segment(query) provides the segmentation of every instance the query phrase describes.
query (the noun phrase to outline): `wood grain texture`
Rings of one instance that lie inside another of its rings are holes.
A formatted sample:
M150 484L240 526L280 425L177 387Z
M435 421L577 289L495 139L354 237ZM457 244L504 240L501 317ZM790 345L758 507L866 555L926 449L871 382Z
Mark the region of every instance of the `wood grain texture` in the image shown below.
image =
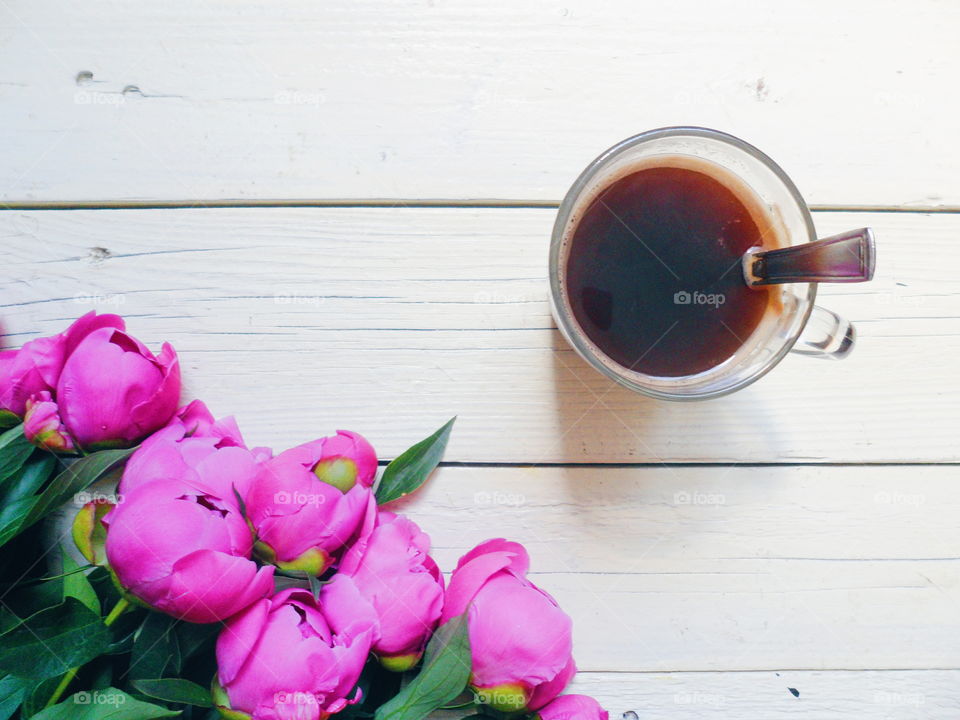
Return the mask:
M956 689L960 675L958 670L894 672L832 672L772 671L753 673L722 672L712 673L580 673L571 690L597 696L610 711L611 720L619 720L623 711L634 710L640 718L682 720L714 720L718 718L747 718L761 720L778 720L801 718L805 720L848 720L852 718L881 718L885 720L948 720L955 717L959 701ZM788 688L797 690L797 697Z
M175 200L191 205L219 199L440 198L558 201L584 165L606 147L637 132L664 125L695 124L725 129L759 146L784 166L811 203L837 205L960 206L960 145L954 140L960 55L954 49L960 6L948 0L916 0L906 11L901 1L758 3L747 0L595 3L588 0L371 2L243 1L72 4L48 0L11 0L0 5L0 145L0 201Z
M960 667L960 554L960 502L955 491L956 467L794 467L548 468L444 467L417 495L394 504L429 532L437 561L448 572L467 549L493 536L522 541L530 551L532 579L553 595L574 620L575 655L583 671L643 671L927 669Z
M367 434L388 459L456 414L460 416L446 460L478 462L885 462L958 460L955 416L956 354L960 346L959 280L952 274L960 216L889 213L818 213L816 220L822 235L867 224L878 232L879 260L876 281L865 285L823 286L821 301L856 322L861 344L842 364L793 356L754 386L727 398L689 405L651 401L618 388L579 360L554 330L546 300L546 250L554 212L528 209L280 209L0 212L6 263L0 276L4 342L15 347L33 336L54 333L86 310L118 311L128 317L131 330L153 348L168 340L181 352L188 395L204 398L218 414L234 413L252 442L282 447L346 426Z

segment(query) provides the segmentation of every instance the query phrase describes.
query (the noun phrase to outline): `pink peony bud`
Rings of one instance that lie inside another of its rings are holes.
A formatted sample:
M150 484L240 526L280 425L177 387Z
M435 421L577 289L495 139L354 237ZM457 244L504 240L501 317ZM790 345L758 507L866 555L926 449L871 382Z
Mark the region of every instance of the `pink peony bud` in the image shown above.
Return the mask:
M102 519L107 530L106 557L119 583L145 604L178 618L199 623L220 621L244 609L273 591L273 568L260 568L250 559L253 537L245 520L235 507L234 499L197 489L179 480L154 480L133 490Z
M227 622L217 641L216 650L218 669L213 691L214 701L223 715L228 718L321 720L359 700L359 691L352 694L365 663L375 631L368 619L357 619L349 607L338 607L339 599L318 604L310 592L300 589L288 589L257 603ZM355 602L358 597L343 597L343 602Z
M373 448L365 438L359 434L349 431L338 430L336 435L322 438L322 456L312 470L319 479L345 492L351 489L357 483L369 487L373 485L377 469L377 457Z
M75 450L75 443L61 420L56 403L52 401L50 393L46 391L41 391L31 397L26 403L26 413L24 421L24 434L32 443L44 449L54 452L67 453Z
M363 533L344 555L334 580L323 588L320 602L328 602L352 592L348 585L353 583L358 593L371 605L379 631L372 650L385 668L396 671L405 671L416 665L431 634L439 619L443 603L443 575L429 554L430 540L412 520L389 512L381 512L376 515L375 526ZM341 607L351 607L347 602L334 603Z
M571 694L557 697L539 710L537 717L541 720L608 720L608 712L602 708L594 698L585 695Z
M106 566L107 562L105 551L105 545L106 531L102 521L104 516L114 508L116 504L105 499L99 499L85 503L76 514L72 526L72 537L77 547L86 560L93 565Z
M372 449L359 435L342 432L332 438L324 438L290 449L261 464L257 477L245 499L247 514L257 534L256 552L260 558L283 569L319 575L332 565L339 550L356 536L374 500L370 487L377 468ZM333 464L342 460L350 461L333 469Z
M39 338L29 341L20 349L0 351L0 428L18 424L25 417L27 400L32 396L43 392L52 393L55 389L66 357L88 334L100 328L109 327L124 330L123 319L115 315L98 315L92 311L78 319L64 332L54 336Z
M559 694L566 686L576 670L572 655L572 623L553 598L526 578L530 559L522 545L501 539L493 539L481 544L462 557L452 575L446 594L441 624L467 611L472 660L471 685L481 701L503 712L539 709Z
M145 440L128 461L118 488L122 494L128 494L154 481L177 479L194 489L211 493L226 500L234 509L239 510L234 487L241 498L245 496L258 471L261 449L248 450L234 420L230 417L215 421L206 406L198 399L179 410L171 422Z

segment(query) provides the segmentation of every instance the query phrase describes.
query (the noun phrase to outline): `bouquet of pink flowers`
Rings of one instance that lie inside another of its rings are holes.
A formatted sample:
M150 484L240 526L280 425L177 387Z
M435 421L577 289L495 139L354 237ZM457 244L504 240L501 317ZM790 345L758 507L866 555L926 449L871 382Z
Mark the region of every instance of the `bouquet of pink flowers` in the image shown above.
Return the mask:
M343 430L281 452L247 446L233 418L216 419L198 399L180 408L180 372L176 352L166 343L156 355L128 333L121 317L89 313L57 336L35 339L0 356L0 468L0 719L121 718L132 720L175 716L240 720L322 720L328 717L418 720L441 708L466 710L466 715L554 720L606 720L608 714L590 697L562 693L575 673L571 620L551 597L527 578L529 558L522 545L502 539L487 540L463 556L447 581L430 554L430 538L413 520L382 507L420 487L441 460L454 420L381 468L374 447L361 435ZM44 521L71 499L75 505L71 545L44 545Z

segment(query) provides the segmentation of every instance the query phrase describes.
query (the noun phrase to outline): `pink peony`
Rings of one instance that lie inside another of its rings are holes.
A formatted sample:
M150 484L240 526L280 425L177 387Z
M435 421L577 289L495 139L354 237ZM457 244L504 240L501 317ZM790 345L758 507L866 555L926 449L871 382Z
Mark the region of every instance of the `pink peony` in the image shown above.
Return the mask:
M522 545L501 539L494 539L481 544L462 557L452 575L446 595L441 624L467 611L472 663L470 683L482 701L501 711L537 710L557 696L566 686L576 671L572 655L572 622L552 597L526 578L530 559Z
M377 624L378 633L372 649L385 668L397 671L409 670L417 663L441 613L443 602L443 577L437 565L429 555L430 539L412 520L389 512L379 512L371 525L342 557L338 573L331 584L324 586L321 602L340 598L352 592L351 583L363 599L370 604ZM348 607L343 601L339 606Z
M110 327L122 330L124 326L123 320L117 315L98 315L93 311L77 319L65 332L52 336L29 340L21 349L0 351L0 427L8 427L18 424L25 416L28 402L32 396L43 392L54 393L65 359L88 334L101 328Z
M110 447L130 447L167 423L175 412L181 388L178 359L172 347L166 343L157 358L142 343L124 332L123 322L118 316L89 313L78 320L62 335L35 341L44 348L42 353L26 346L17 353L29 352L34 370L22 374L24 362L14 358L18 371L5 371L11 378L16 374L19 380L7 383L13 409L19 408L19 397L30 391L24 402L25 434L35 444L53 450L76 449L95 450ZM35 387L38 376L50 387Z
M250 558L254 538L245 520L235 507L234 498L193 487L182 480L153 480L133 490L102 519L106 530L106 558L119 583L133 595L149 606L181 619L199 623L220 621L244 609L273 591L273 568L259 568Z
M259 557L284 569L319 575L332 565L339 550L356 536L373 500L372 485L376 470L376 457L370 445L359 435L339 431L337 436L320 439L288 450L262 464L257 477L245 499L248 516L257 534L256 550Z
M216 652L218 668L213 698L225 717L259 720L321 720L359 700L359 692L351 696L366 661L375 631L368 619L359 619L351 610L360 599L354 595L318 604L310 592L300 589L288 589L257 603L227 622L217 641Z

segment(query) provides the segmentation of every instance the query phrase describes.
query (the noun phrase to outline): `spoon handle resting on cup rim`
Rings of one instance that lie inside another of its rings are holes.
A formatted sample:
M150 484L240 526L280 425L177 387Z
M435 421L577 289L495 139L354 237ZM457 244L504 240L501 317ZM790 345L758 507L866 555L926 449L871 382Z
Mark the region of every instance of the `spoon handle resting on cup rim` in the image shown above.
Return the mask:
M875 245L872 230L868 228L861 228L819 240L785 248L764 251L758 247L751 248L743 255L743 275L748 286L756 286L800 282L864 282L872 279L875 267Z

